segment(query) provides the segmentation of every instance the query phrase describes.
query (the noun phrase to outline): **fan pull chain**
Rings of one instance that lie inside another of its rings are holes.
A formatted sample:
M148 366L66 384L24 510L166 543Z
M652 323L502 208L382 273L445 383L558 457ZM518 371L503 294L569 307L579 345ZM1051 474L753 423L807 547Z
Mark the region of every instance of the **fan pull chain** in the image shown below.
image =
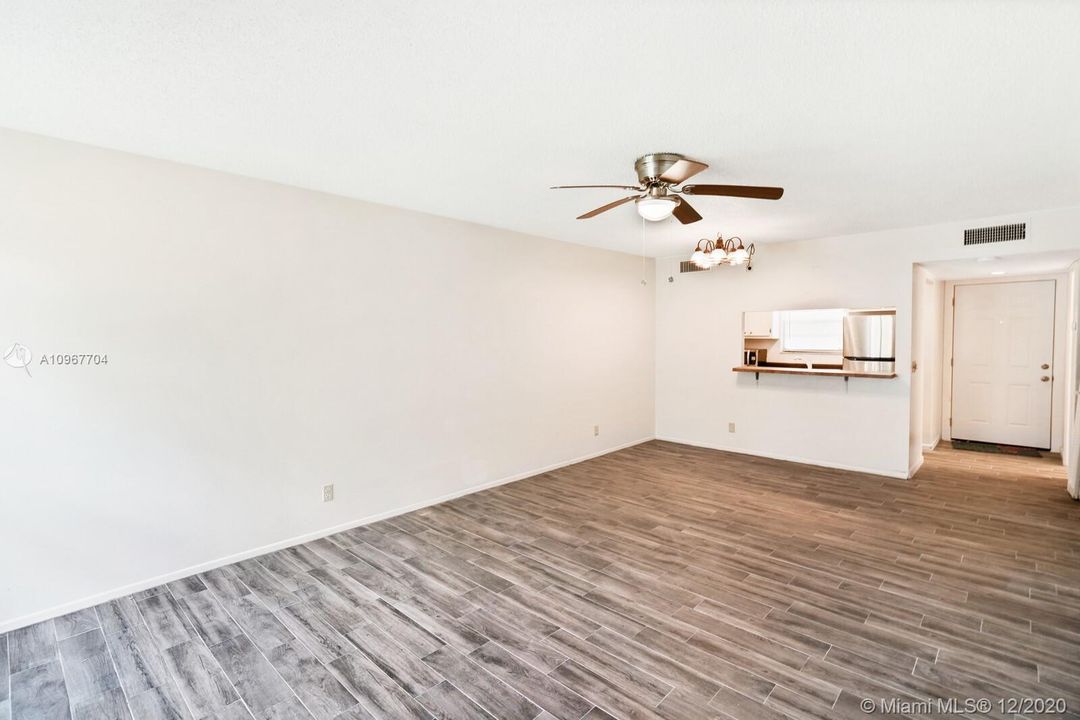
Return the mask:
M641 217L641 249L642 271L641 285L644 287L647 286L646 271L647 267L645 251L645 221L644 217Z

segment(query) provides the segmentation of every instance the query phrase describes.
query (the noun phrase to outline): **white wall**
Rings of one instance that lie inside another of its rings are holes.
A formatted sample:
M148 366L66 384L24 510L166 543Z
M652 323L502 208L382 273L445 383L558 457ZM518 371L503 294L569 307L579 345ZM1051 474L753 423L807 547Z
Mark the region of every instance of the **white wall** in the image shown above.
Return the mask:
M908 452L909 456L909 475L914 474L923 462L923 449L925 426L925 415L924 410L929 411L925 380L927 360L931 340L928 328L931 321L928 316L931 296L929 285L933 283L928 271L920 265L915 265L912 272L911 366L912 378L910 393L909 432Z
M932 450L940 441L942 434L941 418L942 414L942 385L944 342L944 317L945 311L944 292L945 282L929 277L924 278L922 316L925 320L922 326L924 353L919 363L919 370L923 378L923 393L924 403L922 437L923 450Z
M657 265L657 437L689 443L830 466L856 468L900 477L908 475L911 464L911 378L913 264L940 260L1012 255L1080 247L1080 207L1028 212L935 225L758 247L753 272L732 268L678 275L678 257L661 259ZM897 307L897 378L893 380L787 376L755 376L730 372L741 361L740 313L745 310L827 307ZM964 228L1026 221L1028 239L983 247L961 245ZM727 422L736 422L736 433L727 433Z
M241 554L653 437L654 285L642 286L642 259L19 133L0 131L0 345L23 342L39 357L44 353L108 353L108 367L32 367L33 378L0 363L0 631ZM337 500L322 504L321 487L335 482Z
M925 267L915 264L912 275L912 340L911 353L912 361L917 367L912 374L909 426L909 475L914 473L922 464L924 451L933 449L941 438L942 356L943 352L944 282L935 279Z
M1068 467L1068 491L1073 498L1080 499L1080 328L1080 260L1071 264L1067 272L1068 304L1066 315L1066 375L1064 409L1064 424L1063 461Z

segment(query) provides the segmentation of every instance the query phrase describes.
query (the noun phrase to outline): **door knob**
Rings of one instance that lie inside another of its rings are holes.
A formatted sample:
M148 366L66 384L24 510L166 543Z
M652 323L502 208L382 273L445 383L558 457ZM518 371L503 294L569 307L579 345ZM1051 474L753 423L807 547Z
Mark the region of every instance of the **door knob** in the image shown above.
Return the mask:
M1040 379L1043 382L1047 382L1051 380L1050 376L1043 375Z
M1045 363L1041 365L1041 369L1045 369L1044 370L1049 369L1049 364Z

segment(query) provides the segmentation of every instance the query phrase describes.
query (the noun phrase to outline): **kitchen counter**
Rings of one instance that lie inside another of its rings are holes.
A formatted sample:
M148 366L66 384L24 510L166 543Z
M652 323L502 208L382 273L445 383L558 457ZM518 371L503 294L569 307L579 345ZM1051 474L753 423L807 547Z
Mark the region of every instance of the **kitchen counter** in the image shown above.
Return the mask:
M885 379L898 377L895 372L876 372L849 370L845 370L841 368L823 367L816 367L812 368L781 366L757 365L744 365L731 368L733 372L761 374L781 374L842 377L846 379L852 377Z

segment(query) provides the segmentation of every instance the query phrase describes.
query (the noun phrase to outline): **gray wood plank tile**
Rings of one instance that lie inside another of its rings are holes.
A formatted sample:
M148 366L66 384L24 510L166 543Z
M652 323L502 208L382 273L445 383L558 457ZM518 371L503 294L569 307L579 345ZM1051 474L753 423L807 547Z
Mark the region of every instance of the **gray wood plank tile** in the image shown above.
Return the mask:
M106 640L101 630L95 628L59 641L58 648L62 660L67 664L86 659L92 656L107 652Z
M469 614L462 618L462 622L479 633L495 641L519 658L544 672L549 672L566 660L566 656L547 646L519 632L514 626L503 621L487 611L480 610Z
M245 560L227 568L241 581L265 604L273 610L285 607L299 601L298 597L286 588L267 570L255 560Z
M85 608L59 617L54 620L56 639L61 640L100 627L98 616L95 608Z
M10 671L8 649L8 639L6 634L0 634L0 703L5 703L9 700L10 694L10 684L9 679Z
M448 645L424 657L424 661L465 694L490 713L501 720L531 720L541 713L541 709L527 698Z
M439 720L495 720L495 718L462 693L448 681L443 681L416 698L422 704Z
M231 617L236 622L259 649L264 653L292 639L293 635L277 617L257 598L252 593L236 598L222 599L223 605Z
M207 590L206 586L200 577L196 575L183 578L166 584L166 586L175 599L180 599L192 594L201 592Z
M397 643L386 633L375 625L366 625L351 632L348 637L359 650L393 680L411 694L415 696L439 683L443 679L414 655Z
M367 602L347 600L320 582L316 582L297 591L298 595L338 632L344 635L367 622Z
M243 702L237 701L220 710L207 720L252 720L252 715ZM308 720L306 715L303 720Z
M136 602L160 594L168 592L168 587L165 585L159 585L133 594L129 596Z
M269 571L287 590L295 592L307 586L315 583L314 579L307 574L307 569L298 563L288 554L279 551L256 558L256 561Z
M115 666L121 686L130 697L155 687L167 687L172 683L166 664L145 626L122 624L119 632L109 634L105 637L109 652Z
M101 638L101 652L84 656L77 657L61 648L61 659L69 697L73 705L120 687L120 683L111 658ZM85 634L93 633L100 636L100 630L93 630Z
M311 569L308 574L341 597L345 601L352 604L359 605L365 602L371 602L381 598L378 594L354 578L330 566Z
M227 566L202 573L197 576L209 590L221 601L239 598L250 593L249 589Z
M330 565L337 568L345 568L358 562L359 558L327 538L321 538L305 544L304 547L323 559Z
M192 717L177 689L171 687L153 687L135 694L128 694L128 704L134 720L185 720Z
M95 608L98 614L103 632L107 637L111 635L118 635L127 631L131 631L135 628L146 629L145 624L138 609L137 604L132 595L104 603Z
M372 623L380 627L400 644L419 657L427 654L444 645L443 641L411 619L392 605L382 600L370 604L370 616Z
M239 696L220 666L200 640L196 639L173 646L162 654L171 675L188 707L196 717L203 717L214 713L237 700Z
M641 702L637 697L629 694L624 687L614 683L570 659L551 672L551 676L585 697L592 699L598 706L613 713L619 718L634 718L634 720L673 720L665 718L656 712L653 705Z
M278 616L285 625L299 639L323 662L328 662L352 650L352 644L324 619L305 601L285 608L279 612Z
M399 600L406 600L414 594L412 589L391 575L375 568L367 563L360 561L353 565L343 568L342 572L353 579L373 593L382 598L389 598Z
M161 650L165 650L195 637L193 629L175 600L169 592L163 592L138 601L138 608L155 643Z
M279 702L263 711L259 716L263 720L312 720L312 715L295 696Z
M327 666L373 717L380 719L395 719L430 720L431 714L404 690L387 676L365 656L358 651L339 657Z
M296 694L310 713L318 720L330 720L348 709L357 705L357 700L323 664L298 641L295 640L276 648L268 654L269 661Z
M581 720L618 720L614 717L599 707L594 707L591 711L584 716Z
M470 653L468 658L509 685L538 706L560 720L578 720L592 707L592 703L537 669L519 660L496 643L491 642Z
M327 565L327 562L321 557L302 544L281 550L281 553L287 556L306 571Z
M52 621L46 621L11 631L7 635L10 670L13 674L49 663L58 659L58 654Z
M1080 505L1060 504L1061 465L1039 459L934 451L915 480L901 481L653 442L525 481L492 489L301 546L151 589L96 607L106 652L92 611L79 612L0 637L0 720L62 716L71 703L83 714L124 714L110 700L126 694L133 720L267 720L310 716L294 689L308 698L319 720L476 715L484 687L493 682L544 708L537 720L571 717L578 709L560 687L597 706L585 715L592 720L728 720L732 717L858 718L858 699L869 696L1061 695L1080 706L1074 678L1080 670L1075 617L1080 598ZM271 688L251 682L264 707L253 717L207 647L242 639L259 649L239 654ZM458 672L459 687L419 657L433 655ZM362 702L340 713L333 682ZM328 668L332 683L317 661L344 651ZM301 636L296 639L275 612L287 618ZM296 685L273 703L286 680ZM406 688L430 703L427 711Z
M698 696L711 697L719 688L719 684L691 666L686 665L645 644L639 643L611 630L603 628L588 637L588 642L615 656L629 658L635 666L640 668L675 687L680 687Z
M73 703L73 720L131 720L132 717L124 694L121 688L117 687L79 703Z
M573 660L579 665L613 684L621 687L623 691L643 705L654 707L673 689L672 685L650 674L633 664L629 658L613 655L591 643L563 630L559 630L544 640L544 643Z
M196 632L209 647L241 634L241 629L233 620L212 593L206 589L202 591L190 593L179 601L179 605L184 611L188 620Z
M468 653L487 642L488 638L454 617L448 616L440 609L420 595L408 602L396 601L392 606L415 624L445 643L453 646L463 653Z
M334 720L374 720L374 716L361 705L357 705L357 706L346 711L335 717Z
M66 720L71 717L69 700L60 660L56 659L12 674L10 678L11 688L11 712L13 720Z
M267 708L291 697L294 694L266 658L245 635L229 639L209 649L251 712L258 715Z

